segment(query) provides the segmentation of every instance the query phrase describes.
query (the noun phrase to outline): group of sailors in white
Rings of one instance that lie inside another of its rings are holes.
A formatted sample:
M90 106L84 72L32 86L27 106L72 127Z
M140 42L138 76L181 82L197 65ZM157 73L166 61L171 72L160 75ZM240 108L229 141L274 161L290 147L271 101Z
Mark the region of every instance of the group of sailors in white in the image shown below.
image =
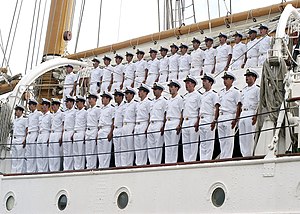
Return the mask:
M116 167L127 166L140 165L165 163L176 163L178 159L178 143L182 134L183 160L187 162L195 161L199 150L200 160L211 160L213 155L215 136L215 129L218 128L220 148L221 148L220 158L231 158L233 153L235 127L239 126L241 152L244 157L253 155L254 136L257 108L259 101L259 89L255 83L259 73L249 67L245 73L246 81L246 86L241 92L231 85L236 80L234 74L230 72L224 72L222 77L224 81L224 88L218 93L212 90L215 80L211 73L203 74L202 84L205 91L202 95L194 88L199 82L192 76L188 75L184 80L187 94L182 97L177 92L182 87L179 81L170 79L168 86L171 97L167 100L161 95L165 89L161 83L154 83L152 89L155 98L151 100L147 97L151 89L143 83L137 88L140 101L133 100L137 90L127 86L123 91L116 89L113 94L104 91L101 95L102 107L96 105L98 94L90 93L87 98L88 105L84 97L79 95L75 97L67 95L64 101L66 109L63 113L60 109L61 103L59 99L54 98L50 101L43 98L41 102L41 111L37 110L38 102L34 99L30 99L28 103L30 113L26 118L22 116L26 108L17 104L15 108L16 119L14 121L11 151L12 155L12 172L20 173L25 172L31 173L36 172L60 171L61 156L63 158L63 170L73 170L101 168L109 168L112 154L114 157ZM165 161L162 160L163 147L165 150ZM111 103L113 98L116 102L115 107ZM114 143L114 153L110 152ZM48 111L51 106L52 112Z

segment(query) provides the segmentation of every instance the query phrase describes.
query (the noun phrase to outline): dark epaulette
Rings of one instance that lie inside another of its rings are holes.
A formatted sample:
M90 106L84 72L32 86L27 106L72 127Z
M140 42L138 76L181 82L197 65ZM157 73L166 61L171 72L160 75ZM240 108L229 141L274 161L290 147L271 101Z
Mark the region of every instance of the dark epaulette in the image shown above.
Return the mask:
M74 109L78 109L75 105Z
M24 115L23 118L28 118L28 116L26 115Z
M112 104L111 105L112 107L116 107Z
M162 97L166 100L169 100L165 97Z
M260 85L256 85L256 86L260 88Z
M152 101L152 99L150 98L147 99L150 101Z
M128 103L126 102L128 101L124 100L124 104Z
M237 87L234 87L234 89L239 90Z
M138 100L134 100L136 102L140 102Z
M221 91L224 91L225 89L226 88L222 88Z
M202 92L198 90L198 93L202 95L204 94Z
M215 93L218 93L214 90L211 90Z
M185 96L189 93L188 92L183 95L184 96Z
M184 98L184 96L180 95L181 98Z
M99 108L101 107L97 105L96 107Z

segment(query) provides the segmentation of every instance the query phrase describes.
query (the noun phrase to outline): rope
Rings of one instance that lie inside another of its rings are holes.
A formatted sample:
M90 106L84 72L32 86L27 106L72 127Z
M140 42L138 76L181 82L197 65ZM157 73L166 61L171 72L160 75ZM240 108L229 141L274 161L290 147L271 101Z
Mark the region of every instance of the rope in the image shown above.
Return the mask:
M78 42L81 28L83 13L84 13L85 3L87 1L83 0L81 6L80 14L79 19L78 28L76 40L75 44L75 48L74 53L78 52L77 51Z
M100 0L99 16L98 30L97 41L97 47L99 47L100 35L101 18L102 12L102 0ZM120 28L120 17L119 19L119 26ZM119 37L119 29L118 30L118 39ZM121 1L121 6L122 4L122 0ZM121 11L121 8L120 9Z

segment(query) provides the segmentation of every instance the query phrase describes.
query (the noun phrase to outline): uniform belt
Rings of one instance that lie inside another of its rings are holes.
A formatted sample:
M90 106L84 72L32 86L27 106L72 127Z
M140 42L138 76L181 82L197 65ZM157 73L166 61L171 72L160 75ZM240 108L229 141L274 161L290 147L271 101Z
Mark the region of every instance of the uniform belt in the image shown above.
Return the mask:
M138 125L143 124L145 123L148 123L148 121L140 121L135 123Z
M123 125L135 124L135 122L124 122Z
M250 56L252 57L247 57L248 59L257 58L259 57L257 56Z
M216 61L216 63L220 63L227 62L227 60L222 60L224 61L220 60L218 61Z
M184 72L189 71L189 69L180 69L179 72Z
M99 126L99 129L108 128L112 127L110 126L112 125L105 125L103 126Z
M123 81L113 81L113 83L121 83Z
M39 134L50 133L50 131L45 130L43 131L39 131Z
M260 53L260 56L266 55L268 53Z
M150 121L150 123L155 123L162 122L164 121L158 120L156 121Z
M54 133L58 133L63 131L59 130L61 131L56 130L52 130L49 132Z
M69 131L73 131L73 129L64 129L64 131L67 131L65 132Z
M248 108L244 108L241 110L246 111L255 111L255 110Z
M225 112L219 112L220 115L233 115L235 113Z
M93 130L97 129L97 127L87 127L87 130Z
M85 131L85 130L75 130L74 133L86 132Z
M188 120L195 119L198 117L185 117L184 120Z
M190 68L197 68L201 69L201 66L193 66Z
M204 114L199 117L202 119L206 117L213 117L215 115L206 114Z
M149 73L149 77L151 75L158 75L155 73Z
M37 133L39 131L35 130L37 131L28 131L28 134Z
M170 70L169 73L179 72L177 70Z
M24 135L17 135L12 137L15 139L17 138L26 137Z
M180 118L167 118L167 121L173 121L180 120Z
M115 129L118 129L122 127L123 126L114 126Z

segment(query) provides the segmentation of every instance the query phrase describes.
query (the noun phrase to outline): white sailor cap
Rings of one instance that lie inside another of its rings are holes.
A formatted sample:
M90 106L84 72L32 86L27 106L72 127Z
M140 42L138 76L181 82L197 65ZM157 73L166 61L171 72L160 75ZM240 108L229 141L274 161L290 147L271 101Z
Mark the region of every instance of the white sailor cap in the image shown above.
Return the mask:
M178 51L179 47L174 43L170 45L170 48L176 48Z
M120 54L116 54L115 57L116 58L124 59L124 57Z
M220 32L218 36L219 37L221 37L228 38L227 34L226 34L222 32Z
M89 98L94 98L98 99L99 98L97 94L93 93L89 93L88 97L86 98L91 99Z
M168 48L161 46L160 47L159 51L167 51L168 53Z
M213 37L209 36L208 36L206 37L205 38L205 42L206 42L210 40L210 41L214 41Z
M260 24L258 29L267 29L268 31L268 25L264 23L262 23Z
M48 99L44 98L42 98L42 100L41 104L45 104L43 103L48 104L50 105L51 103Z
M231 72L227 71L229 72L225 71L223 76L222 77L223 79L228 77L233 79L235 82L236 78L235 75Z
M130 52L126 52L125 55L126 56L132 56L133 58L134 54Z
M136 89L141 90L142 90L148 93L150 92L150 88L145 84L143 83L140 85L141 86Z
M106 55L104 55L103 60L107 60L111 61L111 57L110 57Z
M74 68L73 65L69 64L68 64L65 66L66 68L69 67L73 69Z
M92 60L93 62L97 62L100 63L100 58L96 57L95 56Z
M51 102L52 106L54 104L61 104L61 103L60 99L56 98L51 98Z
M149 53L157 53L159 52L155 49L150 48Z
M243 38L243 33L239 31L236 31L234 35L235 37L238 36L242 38Z
M85 102L86 101L85 97L81 96L82 95L77 95L76 98L76 103L78 101Z
M153 84L152 90L153 88L153 90L157 89L161 90L165 90L164 86L160 83L156 82Z
M107 91L103 91L103 93L99 96L104 97L106 97L110 99L113 99L113 96L109 93Z
M25 107L19 104L18 103L15 107L15 110L18 110L25 111Z
M124 96L124 93L119 89L115 89L114 93L113 94L114 96L119 95L120 96Z
M38 103L38 101L33 98L30 98L28 102L28 104L32 104L37 105Z
M198 83L198 82L195 77L188 75L187 74L186 80L185 78L184 82L191 82L195 84L196 86Z
M257 29L255 28L250 28L248 32L248 34L257 33L258 33Z
M146 53L142 50L138 49L137 50L136 54L140 54L144 55Z
M193 40L190 42L195 43L193 42L201 43L200 39L196 37L193 37Z
M205 73L201 79L204 80L205 79L211 81L214 85L215 83L215 79L212 74L208 73Z
M125 94L130 93L135 95L136 93L134 89L130 87L126 87L124 94L125 92Z
M184 48L188 49L188 45L184 43L181 43L179 47L180 48Z
M75 102L75 98L73 96L67 95L66 96L65 102L66 102L70 101Z
M257 71L251 68L249 68L245 71L247 72L243 75L246 76L251 76L249 75L254 76L256 76L254 77L259 78L259 75Z
M174 86L180 88L181 88L181 83L180 85L179 81L175 80L170 80L170 83L169 81L168 86Z

